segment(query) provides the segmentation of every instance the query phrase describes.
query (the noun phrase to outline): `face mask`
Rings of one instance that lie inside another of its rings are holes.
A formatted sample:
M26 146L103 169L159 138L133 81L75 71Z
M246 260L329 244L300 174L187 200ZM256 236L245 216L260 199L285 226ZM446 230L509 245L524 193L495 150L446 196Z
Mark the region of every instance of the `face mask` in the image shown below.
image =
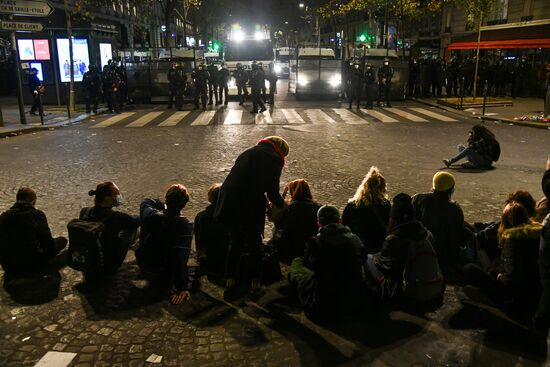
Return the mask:
M115 206L117 206L117 207L122 205L123 201L122 195L117 195L115 199L116 202Z
M387 66L390 64L386 62L385 61L384 65Z
M359 65L356 65L354 66L356 70L357 69L359 68Z

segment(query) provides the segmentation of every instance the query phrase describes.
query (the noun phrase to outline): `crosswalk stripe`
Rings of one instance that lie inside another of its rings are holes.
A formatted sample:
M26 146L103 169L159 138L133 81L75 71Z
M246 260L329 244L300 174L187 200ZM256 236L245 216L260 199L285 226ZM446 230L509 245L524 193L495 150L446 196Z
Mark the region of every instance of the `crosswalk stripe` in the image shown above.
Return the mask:
M174 126L176 125L184 118L189 114L189 111L177 111L157 126L164 127Z
M224 121L224 125L236 125L241 124L241 122L243 114L243 110L230 110L227 115Z
M304 124L305 122L295 109L281 109L281 111L289 124Z
M457 120L440 114L427 110L423 108L412 108L410 109L414 111L431 117L441 121L450 122L456 122Z
M356 125L361 124L367 124L367 121L366 121L359 116L346 109L333 109L333 111L337 114L343 119L346 124Z
M373 117L385 123L390 123L397 122L399 121L389 116L375 110L367 109L364 110L364 112Z
M112 117L105 120L91 127L94 128L102 128L110 126L135 114L135 112L125 112Z
M197 117L191 124L191 126L196 126L200 125L201 126L208 125L216 113L216 111L205 111L200 113Z
M267 110L262 113L259 113L255 115L255 124L261 125L262 124L273 124L273 121L269 110Z
M306 109L305 112L306 116L315 124L322 123L329 123L333 124L337 122L336 121L326 113L320 109Z
M163 112L150 112L139 118L126 126L126 127L130 128L141 127L145 126L147 124L157 117L161 115Z
M427 122L429 121L425 119L416 115L409 113L398 108L393 108L389 109L383 109L386 111L393 113L411 121L416 122Z

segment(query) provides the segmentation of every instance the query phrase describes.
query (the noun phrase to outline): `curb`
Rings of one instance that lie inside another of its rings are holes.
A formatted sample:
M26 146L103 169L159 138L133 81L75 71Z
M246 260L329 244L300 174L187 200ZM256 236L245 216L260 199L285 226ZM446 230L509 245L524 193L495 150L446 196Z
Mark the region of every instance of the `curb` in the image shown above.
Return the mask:
M44 125L32 126L15 129L10 131L0 132L0 138L13 137L34 132L47 130L51 130L80 123L81 122L89 117L87 114L82 114L82 115L72 118L60 121L50 125Z
M473 115L453 108L441 105L427 101L419 99L410 99L410 101L418 102L418 103L442 109L448 112L454 113L461 116L476 119L482 121L492 121L529 127L541 129L550 129L550 125L545 123L530 121L522 121L490 116Z

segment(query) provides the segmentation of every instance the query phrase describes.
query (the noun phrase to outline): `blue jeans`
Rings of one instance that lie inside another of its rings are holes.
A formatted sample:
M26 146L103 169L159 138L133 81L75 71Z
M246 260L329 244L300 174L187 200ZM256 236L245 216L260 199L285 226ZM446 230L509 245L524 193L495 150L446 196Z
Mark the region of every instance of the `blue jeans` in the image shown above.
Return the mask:
M458 161L463 158L467 158L475 167L486 168L490 167L492 162L487 160L482 156L474 149L470 147L467 147L462 144L457 145L458 153L449 161L451 164Z

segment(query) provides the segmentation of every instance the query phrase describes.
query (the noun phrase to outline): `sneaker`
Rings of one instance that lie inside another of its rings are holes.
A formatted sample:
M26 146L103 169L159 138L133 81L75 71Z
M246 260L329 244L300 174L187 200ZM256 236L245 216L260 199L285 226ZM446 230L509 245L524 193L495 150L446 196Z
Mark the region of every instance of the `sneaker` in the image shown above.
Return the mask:
M448 169L451 165L451 162L447 159L444 159L443 162Z
M266 111L267 109L264 107L260 109L259 113L262 113Z

